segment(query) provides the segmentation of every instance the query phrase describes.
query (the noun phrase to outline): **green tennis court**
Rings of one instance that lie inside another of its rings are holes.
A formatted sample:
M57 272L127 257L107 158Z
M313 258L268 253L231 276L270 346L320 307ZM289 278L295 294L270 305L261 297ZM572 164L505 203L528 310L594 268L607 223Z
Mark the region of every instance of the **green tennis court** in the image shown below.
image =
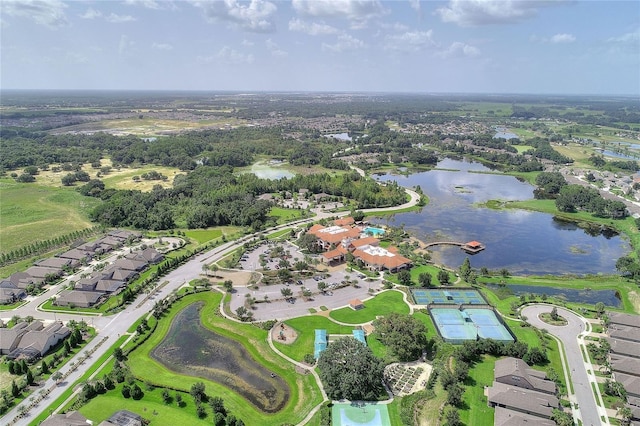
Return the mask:
M343 404L338 403L333 405L332 410L332 426L391 426L389 415L385 404L361 402L351 402L353 403Z

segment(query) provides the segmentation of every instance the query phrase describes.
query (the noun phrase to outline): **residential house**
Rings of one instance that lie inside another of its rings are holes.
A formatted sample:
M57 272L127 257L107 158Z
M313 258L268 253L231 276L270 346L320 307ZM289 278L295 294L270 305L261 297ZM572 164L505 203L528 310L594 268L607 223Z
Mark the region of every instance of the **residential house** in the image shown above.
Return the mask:
M132 260L138 261L145 262L149 264L154 264L158 263L164 259L164 255L160 253L155 249L150 247L140 251L136 251L132 252L125 257Z
M30 323L24 322L20 322L16 324L11 328L0 328L0 355L5 355L16 349L23 335L32 330L37 330L43 328L41 321L34 321Z
M545 419L539 417L497 406L495 409L494 418L494 426L524 426L528 425L535 426L555 426L556 424L554 421Z
M28 274L24 272L18 272L11 275L8 279L11 282L17 287L22 289L26 289L29 285L34 284L38 281L32 277Z
M616 354L610 354L610 363L612 370L617 373L619 372L640 377L640 359L625 356Z
M633 315L615 312L608 312L609 324L617 324L627 326L640 328L640 315Z
M65 290L60 292L54 303L60 306L85 307L90 307L96 304L104 294L99 292L93 291Z
M70 267L71 263L70 259L59 258L57 257L50 258L44 259L35 263L36 266L47 267L62 270L67 267Z
M0 304L11 304L26 297L26 293L24 289L19 288L9 280L2 280L0 283Z
M547 419L551 418L553 410L559 407L559 400L553 395L523 388L512 386L502 383L494 382L492 386L488 388L488 404L492 407L500 407L507 408L511 410Z
M34 278L38 282L45 282L49 277L56 278L60 277L62 274L62 270L59 268L53 268L38 266L33 266L24 271L24 272Z
M16 348L8 354L8 358L15 359L24 356L31 358L36 358L44 356L51 348L70 335L71 331L59 321L57 321L42 328L32 329L26 332L21 338Z
M608 333L611 338L630 341L636 342L640 342L640 327L636 327L616 324L610 324L608 329Z
M107 420L100 423L99 426L143 426L145 423L140 415L134 413L127 410L120 410L114 414Z
M71 261L71 267L77 267L86 262L92 259L93 255L93 252L83 250L76 248L60 254L59 253L58 257L72 260Z
M556 386L554 382L546 379L546 375L544 372L531 369L523 360L511 357L507 357L496 361L494 369L494 381L522 388L529 389L544 393L552 394L556 394Z
M93 291L107 293L115 293L126 286L126 282L121 280L109 279L100 279L95 286Z
M137 275L137 272L133 270L124 269L112 266L102 271L102 279L108 279L122 281L126 282L128 281Z
M134 240L139 240L142 236L142 234L138 232L125 230L121 230L117 229L117 230L110 231L107 235L118 239L124 242L130 238Z
M622 384L628 395L635 397L640 398L640 377L620 372L614 372L614 380Z
M80 279L75 283L74 288L75 290L84 291L95 291L96 285L101 280L101 276L98 272L98 274L94 274L89 277Z
M58 414L52 415L45 420L40 423L41 426L85 426L93 424L87 418L77 411L72 411L62 414Z
M135 260L127 258L121 258L112 263L112 267L126 270L140 272L148 267L148 262L144 261Z
M640 342L636 342L617 339L609 338L608 337L608 341L611 347L611 352L617 354L629 356L633 356L640 357Z

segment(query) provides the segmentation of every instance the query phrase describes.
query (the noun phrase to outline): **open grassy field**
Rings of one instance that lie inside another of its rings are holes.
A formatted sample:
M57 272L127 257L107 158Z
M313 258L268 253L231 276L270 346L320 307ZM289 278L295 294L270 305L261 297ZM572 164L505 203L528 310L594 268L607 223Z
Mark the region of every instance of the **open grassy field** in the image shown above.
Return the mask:
M34 183L17 183L12 179L1 178L0 183L0 252L6 252L27 245L39 240L45 240L94 226L88 219L88 212L101 201L90 197L84 197L71 188L55 188Z
M441 269L435 266L431 265L422 265L411 268L410 270L412 282L417 284L420 273L430 273L432 277L431 285L441 285L441 283L438 279L438 273ZM397 274L386 274L385 277L388 280L395 283L399 283L397 278ZM451 284L455 282L456 278L454 274L448 271L449 281Z
M219 237L223 236L223 230L216 228L200 230L184 230L185 234L187 237L196 241L200 244L202 244Z
M150 165L146 165L142 167L115 169L101 178L105 184L106 188L110 188L130 190L139 190L145 192L150 191L155 185L159 185L164 188L168 188L172 187L174 177L182 172L178 168ZM141 179L137 181L133 180L133 176L138 176L151 171L156 171L168 177L168 180L145 180Z
M460 416L464 424L478 426L491 426L494 422L494 409L487 406L487 398L484 394L484 387L492 385L494 373L493 370L495 365L496 357L484 356L482 362L477 363L470 368L467 380L464 381L465 389L463 400L464 408L459 410Z
M143 113L143 118L130 118L111 120L106 120L84 123L55 129L56 134L71 132L85 132L100 131L118 135L133 134L148 137L171 133L178 133L183 131L203 129L204 128L235 127L246 124L243 120L230 117L222 117L218 119L209 119L194 121L189 120L169 119L145 117Z
M293 365L287 364L271 350L266 342L267 331L249 324L238 324L222 318L216 314L222 295L214 291L188 296L174 304L167 317L159 322L156 332L140 347L129 355L129 364L132 371L137 377L160 386L178 387L188 391L193 383L204 381L208 394L222 397L230 412L236 413L244 420L245 424L267 424L298 423L310 409L320 403L321 395L312 375L303 375L296 373ZM203 326L217 333L240 342L255 360L274 372L287 382L291 392L289 400L284 409L275 414L264 414L239 395L220 384L201 378L176 374L168 370L149 356L150 351L161 342L168 330L173 317L186 306L197 301L203 301L207 304L201 310L201 319Z
M377 295L377 296L364 302L364 308L357 310L347 307L332 311L331 310L330 317L341 322L351 324L362 324L373 320L378 316L382 316L394 312L405 314L409 314L409 306L403 301L403 293L398 291L387 291Z
M275 206L270 209L269 216L275 218L278 224L282 224L296 220L305 216L305 210L298 209L294 209L278 207Z
M326 329L329 335L334 335L338 334L351 335L352 331L354 327L337 324L324 316L318 315L311 315L287 320L285 323L297 332L297 338L292 344L284 344L276 340L274 342L276 348L289 357L297 361L302 361L306 354L313 354L314 349L315 329Z

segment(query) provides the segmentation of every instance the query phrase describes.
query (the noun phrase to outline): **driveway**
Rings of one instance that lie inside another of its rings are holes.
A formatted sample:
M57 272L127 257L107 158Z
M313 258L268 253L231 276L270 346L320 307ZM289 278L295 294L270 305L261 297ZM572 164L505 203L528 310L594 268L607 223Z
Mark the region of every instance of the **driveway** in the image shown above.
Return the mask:
M526 317L528 322L539 329L545 329L563 343L569 370L565 377L569 376L573 386L574 395L569 396L571 402L577 402L578 409L574 409L574 416L582 420L584 426L609 425L608 419L605 409L597 406L595 397L592 388L592 383L597 383L591 364L584 361L581 346L585 344L580 335L585 331L586 323L583 318L561 307L557 307L558 314L568 321L567 326L552 326L539 319L539 314L551 312L553 305L536 304L527 306L522 309L522 315ZM601 422L601 414L606 420Z

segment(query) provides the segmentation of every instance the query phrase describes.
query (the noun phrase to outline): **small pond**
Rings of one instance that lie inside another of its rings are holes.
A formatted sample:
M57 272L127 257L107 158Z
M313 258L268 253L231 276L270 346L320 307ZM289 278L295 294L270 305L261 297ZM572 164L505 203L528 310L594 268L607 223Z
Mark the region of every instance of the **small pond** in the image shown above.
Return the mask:
M264 179L275 180L283 178L291 178L296 175L290 171L283 168L283 163L269 163L262 161L254 163L251 167L250 172L257 176L259 178Z
M508 129L501 127L497 127L496 130L496 134L492 137L496 138L511 139L516 139L520 137L516 134L508 131Z
M205 378L227 387L242 396L263 412L273 413L282 409L288 401L290 392L288 385L283 379L275 375L255 360L240 343L204 328L200 320L200 310L203 305L201 301L188 306L176 315L166 336L161 343L151 351L151 357L172 371L182 374Z
M532 294L541 295L543 294L570 302L594 305L599 302L603 302L606 306L619 308L622 305L616 290L600 290L557 288L556 287L510 284L503 286L507 288L514 294L518 296L525 294ZM490 284L488 287L494 289L502 286Z
M329 134L324 136L326 137L330 137L341 140L346 141L352 141L352 139L349 135L348 133L338 133L336 134Z

